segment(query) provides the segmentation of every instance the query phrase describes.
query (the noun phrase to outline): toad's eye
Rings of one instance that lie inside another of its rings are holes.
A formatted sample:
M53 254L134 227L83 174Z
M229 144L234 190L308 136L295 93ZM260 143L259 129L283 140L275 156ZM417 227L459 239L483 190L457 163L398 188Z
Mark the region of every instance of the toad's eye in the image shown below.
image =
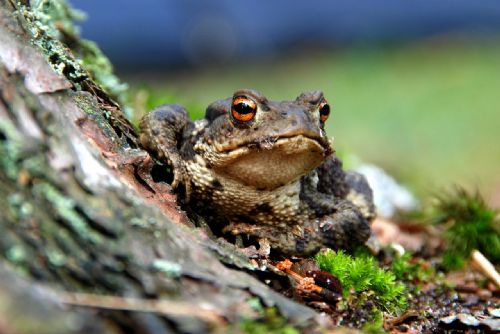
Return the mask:
M233 100L231 110L232 117L236 120L240 122L248 122L254 119L257 109L256 103L252 100L245 97L235 97Z
M329 116L330 112L330 106L326 100L325 100L319 105L320 121L323 123L325 123Z

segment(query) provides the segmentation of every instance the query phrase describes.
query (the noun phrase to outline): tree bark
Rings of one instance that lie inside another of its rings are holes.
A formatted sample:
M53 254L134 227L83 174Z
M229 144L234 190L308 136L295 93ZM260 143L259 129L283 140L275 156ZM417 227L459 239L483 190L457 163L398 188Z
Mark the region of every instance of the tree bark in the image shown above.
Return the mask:
M257 298L263 306L276 306L281 314L299 327L316 326L323 320L313 310L298 304L273 291L255 278L256 268L232 246L210 237L204 230L195 228L176 203L176 198L168 183L151 176L151 168L159 168L149 155L139 147L136 132L114 100L121 96L99 83L98 74L87 71L77 53L89 45L65 26L64 18L45 22L42 15L49 1L12 1L0 0L0 197L0 333L51 333L128 332L151 333L218 331L243 318L254 318L259 315L249 304ZM53 35L54 26L60 35Z

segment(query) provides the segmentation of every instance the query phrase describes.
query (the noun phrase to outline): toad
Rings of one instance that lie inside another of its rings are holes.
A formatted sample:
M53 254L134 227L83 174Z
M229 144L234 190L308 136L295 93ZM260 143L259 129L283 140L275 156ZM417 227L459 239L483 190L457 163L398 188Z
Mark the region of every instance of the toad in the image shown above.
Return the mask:
M325 132L325 124L332 110L322 92L316 91L301 94L293 101L272 102L255 90L243 89L235 92L231 98L217 101L207 107L205 118L191 122L185 109L178 105L163 105L147 114L142 118L140 140L143 146L158 158L171 166L174 175L172 186L192 209L206 219L213 231L218 235L232 236L245 246L259 244L268 246L273 254L292 255L312 255L323 247L338 249L351 249L365 243L371 234L369 222L375 215L371 189L364 177L357 173L343 170L341 160L337 157Z

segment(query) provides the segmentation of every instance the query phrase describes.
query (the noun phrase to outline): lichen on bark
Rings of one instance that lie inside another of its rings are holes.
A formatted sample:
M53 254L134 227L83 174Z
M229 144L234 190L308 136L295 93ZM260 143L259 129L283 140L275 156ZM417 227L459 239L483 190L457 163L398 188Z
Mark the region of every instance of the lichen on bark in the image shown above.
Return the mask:
M176 331L197 332L220 328L243 317L250 318L258 316L246 302L257 298L266 306L276 306L289 321L300 326L317 325L320 319L314 311L291 301L270 289L247 273L258 270L233 247L211 238L201 230L195 229L177 205L175 196L167 182L153 180L149 171L156 162L137 145L137 134L123 113L119 101L126 99L104 58L92 47L81 41L70 21L75 17L63 1L40 0L28 2L5 1L0 3L0 170L0 194L5 200L0 202L0 263L30 282L37 282L57 296L46 301L55 312L64 312L57 303L96 303L102 295L101 311L88 314L78 307L71 310L75 316L90 320L112 332L131 332L156 333ZM92 294L82 299L68 294ZM83 331L85 326L78 326L69 332ZM137 304L144 306L146 312L138 312ZM162 300L169 302L168 307L159 307ZM0 314L0 328L6 319ZM36 298L28 294L27 303Z

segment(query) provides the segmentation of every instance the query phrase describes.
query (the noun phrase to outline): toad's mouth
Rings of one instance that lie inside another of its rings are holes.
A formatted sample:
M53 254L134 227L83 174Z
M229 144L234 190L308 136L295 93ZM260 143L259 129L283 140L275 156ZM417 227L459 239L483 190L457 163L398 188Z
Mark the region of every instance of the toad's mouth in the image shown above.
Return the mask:
M270 190L291 183L320 165L328 156L332 154L332 150L327 138L325 143L322 137L320 142L317 137L313 138L305 135L301 134L287 137L281 137L267 141L266 140L248 144L237 148L225 153L220 156L217 162L213 167L216 172L229 177L245 185L252 186L257 189Z
M295 137L303 137L316 142L325 149L325 154L330 155L332 152L330 142L324 132L320 133L311 130L303 129L292 131L280 135L254 138L250 136L246 140L240 141L224 141L224 143L215 143L216 150L220 153L228 153L242 148L261 149L265 149L269 150L272 149L274 144L283 141L289 140Z

